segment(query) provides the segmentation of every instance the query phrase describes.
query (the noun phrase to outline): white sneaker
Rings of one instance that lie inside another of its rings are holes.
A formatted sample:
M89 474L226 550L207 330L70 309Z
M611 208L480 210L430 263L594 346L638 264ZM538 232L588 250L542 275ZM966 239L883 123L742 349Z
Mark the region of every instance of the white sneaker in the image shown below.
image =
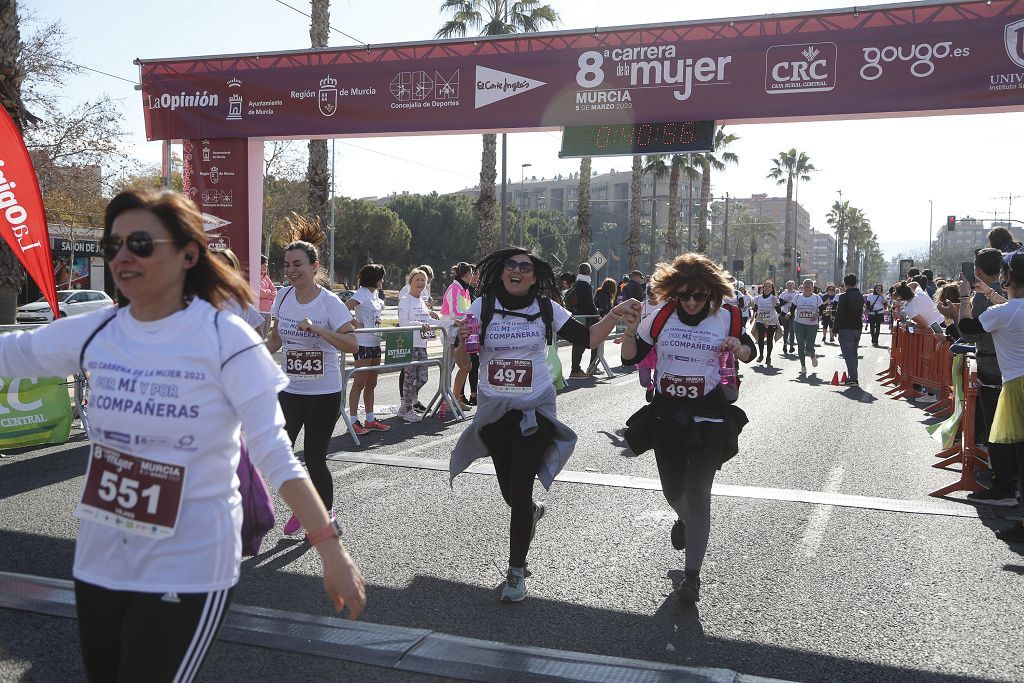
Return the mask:
M519 568L509 567L505 584L502 589L501 597L501 601L508 602L520 602L524 600L527 592L525 574L525 568Z
M410 410L404 413L399 413L403 420L407 423L416 423L421 422L423 418L422 415L414 410Z
M932 395L928 394L925 394L915 399L913 399L916 403L924 405L936 403L939 400L937 396Z
M811 358L811 362L813 367L818 367L818 360L816 355L812 355Z

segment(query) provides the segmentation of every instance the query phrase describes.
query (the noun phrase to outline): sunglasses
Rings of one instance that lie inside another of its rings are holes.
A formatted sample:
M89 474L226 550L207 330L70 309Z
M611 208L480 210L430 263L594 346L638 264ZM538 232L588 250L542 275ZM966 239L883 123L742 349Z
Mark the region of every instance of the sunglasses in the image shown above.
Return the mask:
M681 302L685 302L691 299L697 303L702 303L708 300L709 294L706 292L676 292L676 298Z
M513 272L517 270L521 273L526 274L534 273L534 264L530 261L521 262L510 259L506 259L503 264L506 271Z
M98 244L105 260L109 262L116 258L122 246L126 246L133 255L144 258L151 256L154 250L154 245L160 243L176 243L171 239L154 239L147 231L138 231L130 233L127 238L112 234L103 237Z

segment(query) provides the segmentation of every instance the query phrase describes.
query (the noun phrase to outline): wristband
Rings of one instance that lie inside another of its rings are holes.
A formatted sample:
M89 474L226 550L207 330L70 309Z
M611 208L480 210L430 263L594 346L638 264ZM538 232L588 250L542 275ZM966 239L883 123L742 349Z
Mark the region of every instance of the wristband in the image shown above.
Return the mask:
M329 538L340 538L341 531L338 519L334 518L325 526L318 530L306 534L305 538L310 545L314 546Z

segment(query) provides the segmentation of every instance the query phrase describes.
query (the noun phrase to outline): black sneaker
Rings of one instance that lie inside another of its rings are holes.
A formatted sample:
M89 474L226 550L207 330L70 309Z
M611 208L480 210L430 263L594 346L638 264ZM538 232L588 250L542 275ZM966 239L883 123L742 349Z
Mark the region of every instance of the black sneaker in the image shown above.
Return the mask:
M986 505L1005 507L1014 507L1018 504L1015 494L1011 492L999 491L993 489L989 489L978 492L969 493L966 498L969 502Z
M413 409L417 412L423 413L426 412L427 408L422 403L418 402L416 402L413 407Z
M645 393L645 399L647 403L651 403L653 399L655 393L653 389L647 389Z
M1024 544L1024 525L1016 524L1012 527L1002 531L997 531L995 534L998 539L1007 543Z
M545 513L545 506L541 503L534 503L533 517L530 540L533 540L538 522L542 519Z
M672 545L675 550L685 550L685 524L681 519L677 519L673 525L670 536Z
M676 591L678 598L685 603L694 603L699 602L700 581L699 572L686 570L685 574L685 578L683 582Z
M844 384L844 386L854 387L858 387L859 385L858 381L856 380L848 379Z

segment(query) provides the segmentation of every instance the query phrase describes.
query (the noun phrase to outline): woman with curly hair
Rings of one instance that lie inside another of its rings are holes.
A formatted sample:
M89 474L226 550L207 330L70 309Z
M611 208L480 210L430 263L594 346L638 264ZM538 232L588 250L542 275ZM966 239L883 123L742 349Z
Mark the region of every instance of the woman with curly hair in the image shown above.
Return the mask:
M628 324L621 351L623 364L636 365L653 347L657 353L654 400L627 421L626 439L637 455L653 447L664 495L678 516L671 532L671 544L678 550L685 550L685 580L676 593L686 602L699 601L700 571L709 539L711 490L716 471L738 451L738 434L748 420L744 412L732 404L722 385L719 353L730 350L740 361L749 362L754 358L754 342L733 320L739 313L722 301L733 293L725 272L702 254L689 253L678 256L672 264L661 263L651 281L656 296L666 302L659 312L645 318L639 326Z
M493 252L477 265L481 295L468 311L480 320L480 380L477 412L452 451L450 463L451 481L476 459L491 456L502 497L511 510L509 567L501 595L502 601L519 602L526 597L526 558L538 522L545 513L544 505L533 500L533 485L536 477L547 490L574 450L577 437L571 429L556 418L555 388L547 368L546 349L553 335L594 348L609 335L618 320L624 318L635 327L639 317L640 303L631 299L614 306L608 315L589 328L578 322L558 302L558 285L549 263L520 247ZM471 330L459 320L459 341L454 353L464 363L469 363L464 343Z

